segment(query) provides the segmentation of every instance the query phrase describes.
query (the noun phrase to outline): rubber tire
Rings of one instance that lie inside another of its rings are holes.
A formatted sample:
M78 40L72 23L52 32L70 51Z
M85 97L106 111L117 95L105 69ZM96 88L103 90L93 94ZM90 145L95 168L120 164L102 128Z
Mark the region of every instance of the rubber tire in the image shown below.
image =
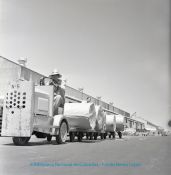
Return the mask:
M74 142L75 138L75 136L74 132L70 132L69 134L70 140L70 142Z
M50 135L47 136L47 141L50 142L51 142L52 138L52 136Z
M81 134L83 133L78 133L78 142L82 142L83 135Z
M90 133L90 135L89 140L93 140L93 133Z
M106 132L104 135L104 139L106 139Z
M62 144L66 142L66 140L64 141L62 140L61 133L61 128L64 123L65 123L67 128L68 128L67 125L68 124L64 121L62 121L61 125L60 123L59 131L59 135L56 136L56 141L58 144ZM66 132L67 132L67 131L66 130Z
M94 140L97 140L97 135L98 137L97 133L94 133Z
M122 134L119 130L118 135L120 139L122 138Z
M30 137L13 137L12 139L14 144L18 146L22 146L27 145L28 141L29 143Z
M109 134L109 138L111 138L111 134Z
M102 133L100 134L101 140L104 139L104 134Z
M89 140L89 134L87 132L86 137L86 139Z
M113 139L115 139L116 135L114 131L112 134Z

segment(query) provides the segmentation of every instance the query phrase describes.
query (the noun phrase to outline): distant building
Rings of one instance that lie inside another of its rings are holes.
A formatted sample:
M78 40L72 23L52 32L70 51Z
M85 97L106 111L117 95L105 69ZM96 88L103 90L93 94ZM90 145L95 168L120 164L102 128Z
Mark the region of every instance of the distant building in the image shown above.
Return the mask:
M114 106L113 107L113 103L109 103L109 104L105 102L80 91L71 87L66 85L66 102L71 102L69 103L76 102L86 101L88 99L86 98L91 98L91 102L93 102L98 105L101 105L106 111L109 115L111 113L120 114L125 117L125 128L131 128L137 131L141 131L141 132L145 130L150 131L157 131L157 126L154 124L142 118L138 117L136 117L136 113L130 117L130 113L127 112ZM39 84L40 80L41 77L45 76L26 67L26 59L23 59L19 60L20 65L7 59L2 57L0 57L0 106L2 106L2 98L4 95L10 81L14 81L18 79L32 81L36 84Z
M127 117L125 119L125 127L127 128L131 128L136 130L134 131L139 131L140 132L144 131L145 127L145 123L144 122L139 120L132 117L133 118Z
M112 113L119 114L125 117L125 128L131 128L136 130L137 131L151 130L151 131L158 127L155 127L157 126L141 118L136 117L136 115L132 115L130 118L130 113L127 112L114 106L113 107L113 103L109 103L109 104L105 102L80 91L76 89L66 85L66 102L71 102L69 103L76 102L86 101L88 99L86 98L91 98L91 102L94 102L95 104L100 105L105 109L108 114ZM26 67L26 59L23 59L19 60L20 65L7 59L2 57L0 57L0 106L2 106L2 98L4 95L10 81L14 81L18 79L32 81L36 84L39 84L40 80L41 77L45 76Z
M134 119L143 123L144 123L144 130L148 132L154 134L152 135L156 134L159 134L160 132L160 127L156 125L151 122L150 122L145 119L141 117L138 117L134 118Z
M9 82L14 80L21 79L35 82L35 84L39 84L41 76L42 77L44 77L45 76L26 67L26 59L23 59L19 60L20 64L18 64L7 59L3 57L0 57L0 97L4 95L7 88ZM100 102L98 99L91 96L78 90L66 85L66 102L81 102L82 100L86 100L89 96L91 99L91 101L95 103L100 105L106 109L110 111L112 111L118 114L120 114L126 117L130 117L130 114L127 112L123 110L113 106L112 105L100 100Z
M98 105L101 105L106 111L109 115L111 113L120 114L125 117L125 128L130 128L141 132L145 130L153 131L157 130L157 126L146 120L138 117L136 117L136 113L130 117L130 113L127 112L114 106L113 107L113 103L109 103L109 104L105 102L80 91L71 87L66 85L66 102L71 102L69 103L76 102L86 101L88 99L86 98L91 98L91 102L93 102ZM39 84L40 80L41 77L45 76L26 67L26 59L20 59L18 64L7 59L3 57L0 57L0 106L2 107L3 100L2 102L2 100L6 90L10 81L14 81L18 79L32 81L36 84ZM0 110L1 113L3 111L1 110ZM1 125L1 120L0 123Z

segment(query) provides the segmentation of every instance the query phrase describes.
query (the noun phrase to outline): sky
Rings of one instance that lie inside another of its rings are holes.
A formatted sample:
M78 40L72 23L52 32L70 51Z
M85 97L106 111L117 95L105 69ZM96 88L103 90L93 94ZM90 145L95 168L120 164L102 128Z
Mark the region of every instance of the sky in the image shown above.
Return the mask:
M0 0L0 55L16 62L20 58L28 58L27 67L45 75L49 75L55 67L57 68L67 80L67 84L75 88L84 87L84 92L96 97L100 95L105 102L113 102L115 106L120 108L132 114L136 112L138 116L142 117L160 126L166 127L169 117L171 118L170 89L169 61L170 43L169 0L70 0Z

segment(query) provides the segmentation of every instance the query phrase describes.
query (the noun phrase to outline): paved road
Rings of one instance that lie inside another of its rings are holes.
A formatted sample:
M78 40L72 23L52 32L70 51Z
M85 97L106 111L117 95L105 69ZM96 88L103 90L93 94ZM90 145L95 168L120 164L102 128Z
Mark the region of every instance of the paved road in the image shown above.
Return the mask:
M45 175L43 174L52 175L61 175L65 174L74 175L93 175L97 174L104 175L147 175L171 175L171 136L164 137L158 136L151 136L147 137L126 137L123 139L110 140L108 139L104 141L99 140L95 141L84 141L81 143L76 142L72 143L69 142L63 145L56 145L55 141L49 144L45 140L32 138L28 146L21 147L13 145L10 138L0 138L0 175ZM35 162L50 163L49 166L32 166L30 165ZM137 163L136 166L132 166L132 163ZM116 163L120 163L120 166L116 165ZM84 163L86 166L80 166ZM73 163L77 163L76 167ZM56 165L64 165L61 167ZM52 166L56 163L55 167ZM90 165L92 166L88 166L88 162Z

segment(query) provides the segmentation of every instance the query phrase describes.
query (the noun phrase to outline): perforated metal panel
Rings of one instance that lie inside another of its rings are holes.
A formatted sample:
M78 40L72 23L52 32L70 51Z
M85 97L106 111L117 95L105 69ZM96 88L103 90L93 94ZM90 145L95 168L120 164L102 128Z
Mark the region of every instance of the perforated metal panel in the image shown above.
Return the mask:
M3 112L2 127L2 131L1 135L4 136L29 136L32 134L33 122L33 116L34 98L33 94L34 90L34 87L32 82L24 81L20 81L18 82L14 82L10 84L4 100Z
M11 108L16 108L21 109L26 107L26 98L27 94L28 93L15 90L13 90L9 92L6 94L6 108L13 109Z

